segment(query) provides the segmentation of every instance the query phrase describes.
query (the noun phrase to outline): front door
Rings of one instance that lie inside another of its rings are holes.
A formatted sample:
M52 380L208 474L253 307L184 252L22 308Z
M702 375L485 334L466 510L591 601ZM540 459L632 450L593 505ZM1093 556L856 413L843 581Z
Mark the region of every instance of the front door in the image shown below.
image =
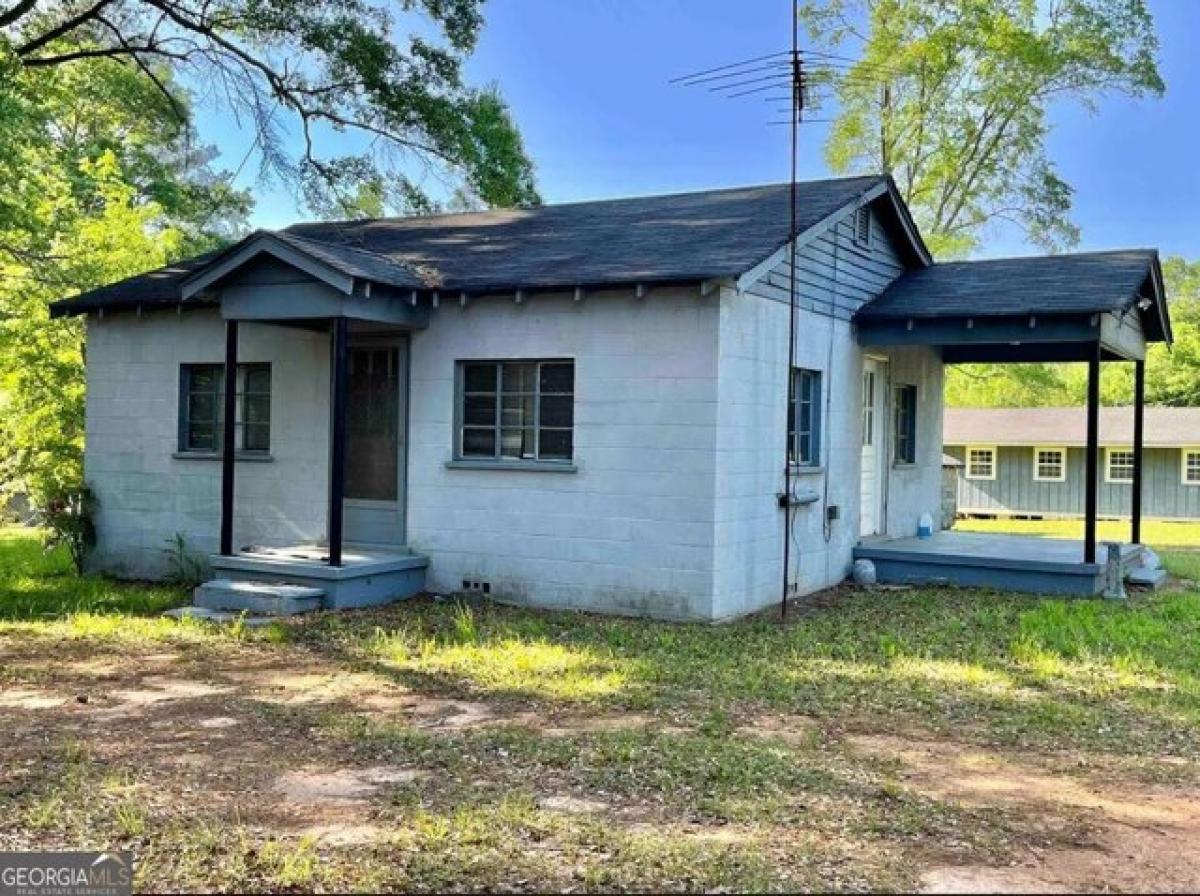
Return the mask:
M866 358L863 365L861 407L862 411L861 434L861 481L860 536L880 535L884 530L883 517L885 442L884 425L887 419L886 408L886 387L884 373L884 363L876 359Z
M391 340L384 341L352 343L348 352L346 471L344 511L344 531L346 542L386 545L404 544L404 494L406 359L406 342Z

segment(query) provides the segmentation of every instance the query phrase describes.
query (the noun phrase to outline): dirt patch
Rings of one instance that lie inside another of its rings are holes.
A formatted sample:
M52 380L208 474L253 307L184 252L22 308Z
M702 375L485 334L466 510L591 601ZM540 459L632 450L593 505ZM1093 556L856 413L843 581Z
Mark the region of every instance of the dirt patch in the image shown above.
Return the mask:
M1050 765L1045 757L1006 754L997 750L939 741L912 741L890 736L853 736L847 739L854 750L899 762L904 784L928 796L977 807L1015 809L1037 817L1050 826L1065 815L1084 819L1090 830L1089 841L1076 848L1037 850L1018 864L1005 867L944 865L927 869L920 878L925 892L1090 892L1094 891L1195 892L1200 888L1200 787L1135 784L1110 775L1102 780L1089 774L1069 774Z
M328 804L342 804L365 800L375 795L386 785L411 782L423 777L423 773L416 770L384 766L362 769L342 769L330 770L316 767L287 772L279 778L274 787L275 792L289 802L302 806L317 807Z
M0 708L24 710L41 710L55 708L61 706L66 702L65 698L49 692L29 689L12 689L0 693Z
M789 716L769 714L764 714L742 720L734 730L740 735L776 739L793 745L804 746L813 744L820 735L821 729L816 720L801 716Z
M568 795L551 795L537 799L537 804L540 809L571 814L588 814L604 812L610 808L609 804L596 800L591 800Z

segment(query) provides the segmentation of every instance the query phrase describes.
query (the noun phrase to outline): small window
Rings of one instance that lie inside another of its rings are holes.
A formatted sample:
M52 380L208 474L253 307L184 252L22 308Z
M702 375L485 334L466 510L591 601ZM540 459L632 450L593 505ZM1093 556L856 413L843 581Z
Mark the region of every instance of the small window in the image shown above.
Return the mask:
M966 478L974 480L994 480L996 476L996 447L971 446L967 448L966 459Z
M1106 481L1110 483L1132 483L1134 474L1134 452L1129 449L1120 449L1108 448L1106 452Z
M854 242L863 247L867 247L870 245L871 223L871 211L869 206L863 206L856 210L854 217Z
M802 466L818 466L820 462L821 373L818 371L794 368L791 380L788 411L788 458L790 463Z
M916 458L917 388L912 385L901 385L896 387L894 450L894 461L898 464L915 464Z
M1187 448L1182 450L1181 467L1181 482L1186 485L1200 485L1200 448Z
M195 453L217 453L223 449L224 397L224 364L182 364L180 368L179 433L178 451ZM235 451L248 453L266 453L270 451L271 385L271 369L269 364L246 364L238 366L237 407L235 426Z
M573 422L574 362L569 360L460 362L459 430L457 456L461 459L507 461L571 461L573 454Z
M1034 480L1041 482L1064 482L1066 478L1066 453L1063 448L1051 447L1039 447L1034 449Z

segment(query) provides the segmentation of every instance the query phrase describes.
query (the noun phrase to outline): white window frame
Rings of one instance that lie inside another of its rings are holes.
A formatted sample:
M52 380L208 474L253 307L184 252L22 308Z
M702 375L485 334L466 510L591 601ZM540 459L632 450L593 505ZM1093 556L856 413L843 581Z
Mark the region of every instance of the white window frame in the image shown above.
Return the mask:
M1190 480L1187 478L1188 468L1188 455L1196 455L1200 456L1200 446L1190 446L1181 448L1180 453L1180 480L1182 485L1194 487L1200 486L1200 480Z
M1067 478L1067 463L1068 453L1065 446L1049 445L1034 446L1033 453L1033 480L1039 482L1065 482ZM1040 452L1058 452L1061 456L1059 476L1042 476L1039 456Z
M995 481L997 477L998 457L998 448L994 445L977 445L965 445L964 462L964 474L966 479L978 481ZM988 451L991 457L990 466L990 475L977 475L972 473L971 458L972 451Z
M1132 464L1129 478L1114 478L1112 474L1112 457L1114 453L1126 453L1133 454L1133 447L1125 446L1109 446L1105 448L1105 462L1104 466L1105 478L1105 482L1109 484L1131 484L1133 480Z

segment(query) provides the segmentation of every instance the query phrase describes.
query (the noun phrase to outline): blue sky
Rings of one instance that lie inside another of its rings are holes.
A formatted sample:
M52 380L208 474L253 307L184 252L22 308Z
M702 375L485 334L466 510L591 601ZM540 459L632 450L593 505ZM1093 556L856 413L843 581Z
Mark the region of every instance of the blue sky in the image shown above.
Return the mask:
M488 23L468 68L474 83L496 83L511 105L537 169L539 188L548 202L703 188L786 179L787 171L786 129L764 125L771 116L762 103L721 99L703 91L678 89L667 83L673 76L787 46L788 5L780 0L491 0L486 7ZM1084 249L1150 245L1169 253L1200 259L1200 167L1196 162L1200 149L1200 0L1150 0L1161 41L1160 69L1169 88L1163 100L1104 97L1095 113L1067 105L1053 108L1049 152L1075 190L1075 213ZM273 228L304 217L292 197L278 187L259 186L254 224ZM202 135L222 148L229 167L237 165L251 137L205 115L200 122ZM802 175L813 178L827 174L820 151L827 125L811 123L802 132ZM990 233L982 256L1031 252L1018 233L1006 228ZM239 183L253 183L252 170Z

